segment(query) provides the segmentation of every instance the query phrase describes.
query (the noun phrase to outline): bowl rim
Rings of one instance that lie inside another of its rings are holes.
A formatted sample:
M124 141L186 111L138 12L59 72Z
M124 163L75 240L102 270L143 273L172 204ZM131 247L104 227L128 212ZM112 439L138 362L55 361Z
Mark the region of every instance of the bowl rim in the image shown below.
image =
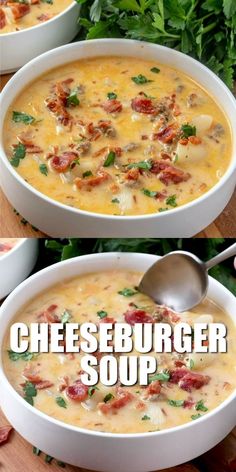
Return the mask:
M72 2L72 4L67 7L63 11L46 21L21 30L7 33L0 34L0 38L14 38L14 37L16 34L18 38L20 34L21 35L26 34L29 32L29 35L31 31L37 28L44 27L46 27L46 25L50 24L54 21L62 16L66 13L70 11L71 9L77 5L78 8L79 6L79 4L75 1L77 0L71 0Z
M69 206L56 200L41 192L24 180L24 179L12 166L5 152L2 139L0 143L0 159L11 175L15 179L36 197L42 200L46 204L59 210L66 211L79 216L79 215L92 218L103 219L110 221L119 221L124 222L154 219L169 218L169 215L176 215L194 207L199 204L203 203L210 197L211 197L223 187L236 171L236 152L234 156L234 146L236 147L232 126L233 120L224 112L230 124L233 148L230 163L225 173L216 184L205 193L197 198L185 204L166 212L160 212L136 215L115 215L95 212ZM182 59L182 61L187 60L194 68L198 67L204 72L221 87L236 110L236 103L233 95L229 89L216 74L200 62L183 53L162 45L136 40L120 38L107 38L103 39L85 40L65 45L48 51L33 59L16 72L4 88L0 96L0 104L8 94L8 90L12 88L17 81L25 84L21 91L27 86L27 78L26 83L21 79L27 76L27 71L39 63L48 64L51 56L58 56L60 64L52 68L45 68L44 72L28 83L32 83L44 74L64 64L68 64L74 61L66 60L68 50L74 50L78 48L83 50L83 46L88 43L95 44L115 44L119 43L123 47L124 43L131 44L135 47L143 46L151 49L155 48L166 52L170 51L174 54ZM2 133L6 116L6 112L1 120L0 127L0 133ZM132 54L128 57L135 57L135 52ZM65 60L61 61L62 55ZM87 58L85 54L82 58ZM95 55L89 57L99 57Z
M35 414L43 421L47 421L51 424L77 434L84 434L104 438L110 438L121 439L128 438L132 439L139 438L145 438L151 436L156 436L172 434L182 430L194 428L196 424L203 423L217 414L234 401L236 402L236 389L222 402L215 408L205 415L199 418L197 422L189 422L170 428L158 431L139 433L116 433L96 431L72 425L56 419L42 412L38 409L32 406L21 397L10 383L5 373L2 362L2 356L1 356L3 340L11 321L10 319L8 325L3 333L2 342L0 346L0 384L7 389L9 393L13 395L15 400L18 402L30 412ZM161 257L154 254L122 252L108 252L106 253L98 253L82 255L53 264L37 272L26 279L9 295L0 308L0 321L3 313L14 300L18 293L25 289L25 286L29 285L36 280L42 278L46 275L57 270L60 267L64 267L72 264L76 265L79 261L95 259L109 259L114 260L122 258L125 259L131 255L135 258L142 260L149 259L152 264ZM215 279L209 276L209 284L213 284L217 288L223 292L227 293L227 297L233 299L236 306L236 299L234 300L233 295L227 288ZM75 278L75 274L73 277L68 276L63 280L69 280ZM59 281L48 286L48 289L53 286L58 285ZM132 270L132 261L130 262L131 268L126 270ZM35 297L41 293L41 290L34 296ZM86 273L95 272L92 270ZM83 274L83 270L82 272L78 276ZM28 302L31 300L28 297ZM15 316L13 315L11 319Z
M18 250L27 240L29 238L23 237L25 238L2 238L5 239L19 239L20 241L15 244L11 249L1 256L0 257L0 265L1 267L1 262ZM1 237L0 239L2 239Z

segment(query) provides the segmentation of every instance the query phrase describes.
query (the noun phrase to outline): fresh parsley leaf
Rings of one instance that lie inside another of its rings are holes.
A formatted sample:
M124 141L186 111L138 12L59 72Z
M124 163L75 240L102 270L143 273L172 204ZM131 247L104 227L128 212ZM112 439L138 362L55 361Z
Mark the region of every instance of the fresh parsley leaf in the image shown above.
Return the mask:
M140 162L135 162L128 165L127 167L128 169L137 168L146 170L150 170L152 167L152 163L149 161L138 161Z
M189 125L191 124L185 123L187 124L183 124L181 127L182 136L185 138L187 138L191 136L196 136L196 127L194 126Z
M46 164L40 164L39 167L40 172L44 175L47 176L48 174L48 168Z
M33 383L26 381L24 387L23 385L24 399L32 406L34 405L34 401L33 398L37 396L37 391Z
M78 106L80 103L80 101L77 95L77 90L73 90L69 93L71 94L67 97L66 104L68 106Z
M166 200L166 204L171 206L173 207L177 207L178 205L176 201L176 197L177 199L176 195L173 195L169 196Z
M157 380L166 382L169 381L170 377L170 375L168 371L164 371L149 377L148 382L149 383L150 383Z
M26 152L26 148L23 144L19 143L15 148L13 153L13 157L10 160L11 165L14 167L18 167L20 163L20 160L25 158Z
M114 198L110 201L113 203L120 203L120 200L118 198Z
M189 365L190 370L192 370L194 367L194 361L191 359L190 358Z
M123 295L125 297L130 297L135 295L139 292L136 290L135 290L128 288L124 288L124 289L118 292L118 294Z
M108 316L108 313L106 311L102 310L100 311L98 311L97 314L100 319L102 319Z
M113 92L109 92L107 95L107 97L109 100L114 99L118 98L117 97L117 94Z
M108 167L114 164L116 156L115 152L111 151L110 151L103 165L104 167Z
M64 310L61 317L61 323L65 324L68 323L71 318L71 314L68 310Z
M88 391L88 395L89 397L93 396L93 395L95 392L95 390L99 390L99 388L95 386L91 386L93 387L89 387Z
M197 411L201 411L205 412L209 410L208 409L204 404L204 401L202 400L200 400L196 403L195 408Z
M141 74L137 75L139 76L135 76L131 77L131 79L135 84L140 85L145 84L153 81L148 79L143 75Z
M63 408L67 408L67 406L66 402L62 396L58 396L57 395L56 400L57 405Z
M23 112L13 111L12 116L12 120L17 123L22 122L20 123L28 124L32 124L37 120L32 116Z
M193 414L195 415L191 415L191 419L194 420L198 419L203 415L199 414Z
M149 416L145 414L142 418L143 421L150 420L150 417Z
M170 400L172 399L168 400L168 404L171 406L176 407L182 407L184 404L184 400Z
M13 361L21 360L25 361L29 361L33 359L35 356L35 354L28 351L27 351L23 353L17 353L11 350L8 350L9 359Z
M152 72L158 74L160 71L160 69L156 67L154 67L150 69L151 71Z
M82 175L83 178L85 178L93 175L91 170L87 170L89 171L85 171Z
M144 188L141 190L143 193L143 194L149 197L154 198L158 195L158 192L156 191L152 191L148 189Z
M106 403L113 399L114 397L115 396L111 393L108 393L104 398L103 400L105 404Z

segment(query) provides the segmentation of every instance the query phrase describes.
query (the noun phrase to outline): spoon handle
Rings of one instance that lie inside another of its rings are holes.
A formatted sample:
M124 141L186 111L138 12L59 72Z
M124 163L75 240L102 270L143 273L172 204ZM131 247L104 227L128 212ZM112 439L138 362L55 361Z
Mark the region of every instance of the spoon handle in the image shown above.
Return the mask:
M205 263L205 268L208 270L214 266L231 257L236 255L236 243L235 243L229 247L225 250L211 259Z

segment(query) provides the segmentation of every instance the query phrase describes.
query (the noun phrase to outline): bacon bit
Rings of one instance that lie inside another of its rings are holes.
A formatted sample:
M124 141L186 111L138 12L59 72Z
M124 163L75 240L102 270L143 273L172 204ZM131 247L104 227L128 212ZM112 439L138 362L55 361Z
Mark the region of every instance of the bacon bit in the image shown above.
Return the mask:
M78 152L68 151L63 153L59 156L55 155L57 156L52 157L50 163L53 169L58 172L61 173L61 172L65 172L73 161L77 158L78 158Z
M191 144L196 145L201 144L202 142L201 138L196 136L191 136L187 138L189 139L188 140Z
M147 386L146 391L147 395L156 395L160 394L161 390L161 384L157 379L156 381L152 381L148 387Z
M54 114L55 114L59 122L65 126L66 126L71 122L72 118L71 116L65 108L58 98L54 97L55 98L49 97L51 98L46 98L45 103L47 108Z
M91 190L91 188L99 185L103 183L110 178L110 176L107 172L103 171L99 171L97 175L98 176L92 176L85 179L77 178L74 181L74 182L78 189L82 189L84 188L88 190Z
M141 135L141 140L148 140L148 135Z
M125 179L128 181L137 181L139 179L140 175L140 170L137 168L132 168L127 171L125 175Z
M228 382L224 382L223 387L224 389L229 390L231 389L232 385Z
M146 407L145 403L142 401L138 401L135 406L136 409L140 410L144 410Z
M100 138L101 134L102 136L102 132L99 128L95 127L94 126L92 122L88 124L86 128L88 133L90 136L90 141L95 141Z
M58 388L59 392L61 392L65 390L69 385L69 378L68 376L64 376L59 379L60 381Z
M158 140L164 143L168 143L173 142L174 139L177 135L176 125L174 124L173 124L166 127L157 133L153 133L152 136L152 140Z
M102 108L103 108L105 112L110 113L118 113L122 111L122 105L120 101L116 99L110 99L112 100L108 100L102 104Z
M170 382L173 383L177 384L178 382L179 387L186 391L191 392L193 388L194 389L199 389L203 386L208 384L210 380L209 376L192 372L184 368L180 368L178 369L174 369L176 370L170 372Z
M134 395L120 387L118 389L118 397L106 403L100 403L98 406L101 412L105 414L110 413L116 413L116 411L125 406L129 403L134 399Z
M118 193L119 189L119 187L116 183L112 183L109 188L113 194Z
M56 304L52 304L43 312L43 316L44 322L49 323L56 323L60 321L57 315L54 313L58 306Z
M27 365L24 369L22 373L23 377L34 384L40 383L42 380L38 372L39 371L36 371L32 365Z
M108 154L110 152L114 152L118 158L119 157L120 157L123 151L121 147L113 147L107 146L102 148L93 154L93 157L98 157L102 155Z
M188 143L188 138L183 138L179 139L179 144L184 145L182 146L186 146Z
M8 2L8 6L10 6L14 19L15 20L17 20L21 18L30 12L30 5L26 4L17 4Z
M162 160L170 160L171 162L171 158L170 154L167 153L162 151L160 154Z
M179 384L178 383L185 375L189 373L189 370L185 368L177 368L177 369L170 371L170 382L175 384Z
M72 400L80 402L84 401L87 398L88 392L89 387L87 385L83 384L81 380L77 380L73 385L67 387L66 389L66 393L68 397Z
M153 317L145 311L143 310L135 309L137 310L129 310L125 313L124 314L125 322L133 326L136 323L153 323Z
M47 14L43 13L37 17L38 20L43 22L46 21L47 21L52 18L52 15L45 13Z
M0 10L0 29L3 29L6 25L6 17L5 13L1 7Z
M185 366L185 362L184 362L180 360L176 360L174 361L175 367L180 367Z
M189 173L186 173L180 169L177 168L173 166L168 163L161 161L153 161L153 163L152 167L150 171L155 174L159 174L159 178L161 182L162 182L167 186L170 184L178 184L178 183L186 181L191 177Z
M42 153L43 151L41 148L33 143L32 138L31 132L22 132L21 134L17 136L17 140L26 147L26 151L29 153Z
M36 382L32 382L34 383L36 388L37 390L41 390L49 388L53 386L55 384L48 380L42 380L40 381L35 383Z
M192 409L195 403L192 399L186 399L188 400L184 400L183 407L184 408L188 409Z
M13 429L13 427L9 425L5 425L7 426L1 426L0 429L0 445L8 441L10 434Z
M99 322L100 323L110 323L115 324L116 322L116 320L112 317L103 317L105 318L101 318Z
M153 103L153 101L149 98L147 98L143 92L140 92L138 96L131 100L131 108L135 111L139 113L141 113L151 115L155 114L157 110Z

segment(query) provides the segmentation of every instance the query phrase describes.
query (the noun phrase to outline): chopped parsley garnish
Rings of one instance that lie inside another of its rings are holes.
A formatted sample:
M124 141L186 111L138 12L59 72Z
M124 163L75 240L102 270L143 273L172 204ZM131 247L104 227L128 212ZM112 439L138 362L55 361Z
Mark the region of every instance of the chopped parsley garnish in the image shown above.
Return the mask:
M80 100L78 98L77 94L77 90L73 90L69 93L71 94L67 97L66 104L68 106L78 106L80 104Z
M141 161L133 163L132 163L127 166L128 169L137 168L146 170L150 170L152 167L152 163L149 161Z
M87 170L89 171L85 171L82 175L83 178L85 178L93 175L91 170Z
M183 124L181 127L182 136L185 138L187 138L191 136L196 136L196 127L194 126L189 125L191 124L185 123L187 124Z
M166 200L166 204L171 206L173 207L177 207L178 205L176 201L176 197L177 199L176 195L173 195L169 196Z
M145 84L150 82L154 82L151 80L147 79L144 75L140 74L137 76L131 77L132 81L137 84L139 85L141 84Z
M104 398L103 400L105 404L106 403L113 399L114 397L115 396L111 393L108 393Z
M148 189L144 188L142 190L143 194L149 197L154 198L158 195L158 192L156 191L152 191Z
M150 377L149 378L148 382L150 383L157 380L162 381L169 381L170 377L170 375L168 371L165 371L161 372Z
M116 156L115 152L111 151L110 151L103 165L104 167L108 167L114 164Z
M32 360L35 356L37 354L32 353L28 351L27 351L23 353L17 353L11 350L8 350L8 353L10 360L15 361L19 360L28 361Z
M142 418L143 421L150 420L150 417L149 416L145 414Z
M33 383L26 381L24 387L23 385L24 398L29 404L33 406L34 405L34 401L33 398L37 396L37 391Z
M32 116L23 112L21 112L13 111L12 118L13 121L17 123L22 122L20 123L28 124L32 124L37 120Z
M202 415L198 413L198 414L191 415L191 419L194 420L199 419Z
M61 319L61 323L65 324L68 323L71 317L71 315L69 311L65 310L64 311L62 314Z
M98 311L97 314L100 319L102 319L108 316L108 313L106 311L102 310L100 311Z
M139 291L128 288L124 288L124 289L118 292L118 294L122 295L126 297L128 297L136 295L138 292Z
M91 386L93 387L89 387L88 391L88 395L89 397L93 396L93 395L95 392L95 390L99 390L99 388L95 386Z
M15 148L14 150L12 159L10 161L11 165L15 167L18 167L20 163L20 160L25 158L26 152L26 148L23 144L19 143Z
M168 404L171 406L176 407L182 407L184 404L184 400L168 400Z
M117 94L113 92L109 92L108 94L107 92L107 97L109 100L114 99L118 98L117 97Z
M67 408L67 406L66 402L63 397L59 396L57 398L56 396L56 401L57 405L63 408Z
M118 198L114 198L110 201L113 203L120 203L120 200Z
M156 73L156 74L160 72L160 69L156 67L154 67L150 69L151 72Z
M160 212L163 212L168 211L168 208L164 208L162 207L161 208L160 207L158 211Z
M197 402L195 406L195 408L197 411L201 411L205 412L209 410L208 409L204 404L204 402L205 401L201 400Z
M40 164L39 167L40 172L44 175L47 176L48 174L48 168L46 164Z

